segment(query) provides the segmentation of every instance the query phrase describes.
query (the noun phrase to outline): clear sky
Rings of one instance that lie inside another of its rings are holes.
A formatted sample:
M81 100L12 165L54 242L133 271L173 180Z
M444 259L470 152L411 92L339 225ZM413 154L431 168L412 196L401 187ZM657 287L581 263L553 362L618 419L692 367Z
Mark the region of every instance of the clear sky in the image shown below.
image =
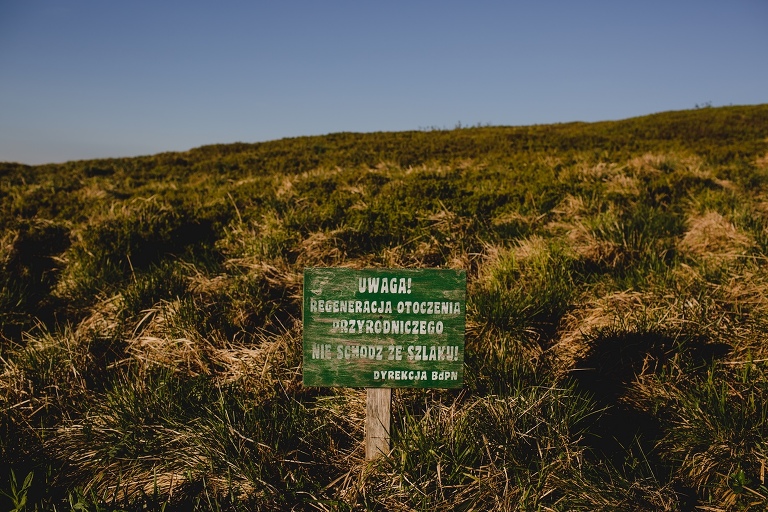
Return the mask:
M0 0L0 160L33 164L91 158L129 156L188 149L210 143L251 142L343 131L394 131L476 124L514 125L619 119L669 110L687 109L710 102L713 106L768 103L768 0L683 0L398 1L282 0L278 1Z

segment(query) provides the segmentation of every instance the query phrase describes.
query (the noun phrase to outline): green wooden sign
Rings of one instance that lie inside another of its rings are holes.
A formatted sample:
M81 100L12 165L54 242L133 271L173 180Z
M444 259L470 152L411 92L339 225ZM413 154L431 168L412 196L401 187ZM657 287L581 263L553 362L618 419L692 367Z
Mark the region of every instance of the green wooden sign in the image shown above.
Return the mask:
M464 341L466 296L466 273L462 270L424 269L385 269L309 268L304 271L303 338L303 381L306 386L458 388L463 386Z

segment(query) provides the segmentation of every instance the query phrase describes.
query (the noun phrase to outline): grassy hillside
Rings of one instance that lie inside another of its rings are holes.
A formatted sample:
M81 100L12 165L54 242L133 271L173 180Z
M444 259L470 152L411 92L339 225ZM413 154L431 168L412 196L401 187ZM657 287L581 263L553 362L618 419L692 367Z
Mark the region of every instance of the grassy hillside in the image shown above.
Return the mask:
M698 510L766 510L768 499L768 105L672 112L615 122L361 134L343 133L254 144L211 145L186 152L31 167L7 162L0 169L0 507L33 510L209 510ZM301 386L301 301L303 269L308 266L464 268L468 273L465 389L393 392L393 449L390 456L366 465L363 449L364 389L308 389Z

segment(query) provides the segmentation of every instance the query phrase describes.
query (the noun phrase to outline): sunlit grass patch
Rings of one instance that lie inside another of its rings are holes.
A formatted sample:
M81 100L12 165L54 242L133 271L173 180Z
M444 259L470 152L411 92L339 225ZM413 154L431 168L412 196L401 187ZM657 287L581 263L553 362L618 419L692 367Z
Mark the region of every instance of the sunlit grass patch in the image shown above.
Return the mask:
M222 383L247 382L249 386L269 394L274 386L281 386L286 389L293 389L300 385L301 346L300 331L294 326L279 334L261 332L246 340L225 339L220 337L206 337L195 331L182 331L183 336L174 335L175 330L165 330L164 323L176 321L165 316L175 314L172 309L159 311L153 321L154 325L127 341L126 351L143 372L158 368L193 376L209 376Z
M206 488L214 501L237 501L271 509L312 500L337 474L332 465L339 456L336 452L350 450L355 441L345 437L349 431L342 418L331 417L332 408L321 408L300 397L290 398L281 392L264 395L242 384L221 385L206 377L191 377L162 370L128 375L113 381L103 400L95 403L80 419L64 422L49 439L49 448L64 463L61 478L77 485L85 491L128 505L156 496L170 503L185 503L194 489Z
M472 299L468 306L471 314L468 320L468 331L476 335L487 333L512 333L525 344L539 343L552 333L570 305L574 291L574 283L571 268L572 261L560 244L536 237L519 242L513 249L503 249L495 253L490 262L483 270L472 292Z
M766 170L768 108L757 106L674 112L616 122L362 134L343 133L254 144L212 145L184 152L33 167L0 163L0 509L26 497L28 510L589 510L765 509L764 361L768 358L768 174ZM364 457L365 390L302 387L301 275L307 266L463 268L468 276L464 390L399 390L394 393L392 454L369 464Z
M655 396L649 397L655 404L657 412L665 426L665 434L658 444L662 456L675 463L677 476L697 490L705 503L716 503L731 509L762 508L768 505L768 490L765 473L768 459L768 412L766 408L767 392L764 364L747 360L728 364L716 364L703 374L687 378L663 379Z
M382 489L369 500L384 505L402 503L419 510L454 510L458 509L509 510L518 508L543 507L557 503L567 491L555 484L558 475L568 474L579 467L583 460L583 449L579 444L585 420L591 413L591 402L568 389L535 386L519 388L507 395L471 398L450 404L432 403L422 412L417 413L396 409L399 414L391 456L381 463L392 479L392 488Z
M251 259L268 262L284 258L293 250L298 241L298 233L290 229L286 224L286 218L275 211L269 211L257 220L245 221L240 217L224 228L224 237L216 243L218 247L229 259Z
M681 251L693 257L709 260L714 263L728 262L744 255L754 244L750 237L740 231L720 214L716 212L709 212L688 220L688 228L679 245Z

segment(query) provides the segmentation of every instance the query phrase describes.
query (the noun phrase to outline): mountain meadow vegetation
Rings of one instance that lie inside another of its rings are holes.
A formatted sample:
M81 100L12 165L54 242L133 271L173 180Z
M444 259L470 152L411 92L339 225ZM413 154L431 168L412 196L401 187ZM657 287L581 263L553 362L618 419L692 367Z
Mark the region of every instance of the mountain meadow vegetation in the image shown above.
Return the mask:
M768 104L668 112L619 121L511 127L478 126L391 133L340 133L267 142L211 145L184 152L34 166L0 162L0 510L555 510L677 511L768 510ZM464 388L459 390L394 390L391 454L368 463L364 454L365 389L302 386L302 283L304 267L465 268L467 279Z

